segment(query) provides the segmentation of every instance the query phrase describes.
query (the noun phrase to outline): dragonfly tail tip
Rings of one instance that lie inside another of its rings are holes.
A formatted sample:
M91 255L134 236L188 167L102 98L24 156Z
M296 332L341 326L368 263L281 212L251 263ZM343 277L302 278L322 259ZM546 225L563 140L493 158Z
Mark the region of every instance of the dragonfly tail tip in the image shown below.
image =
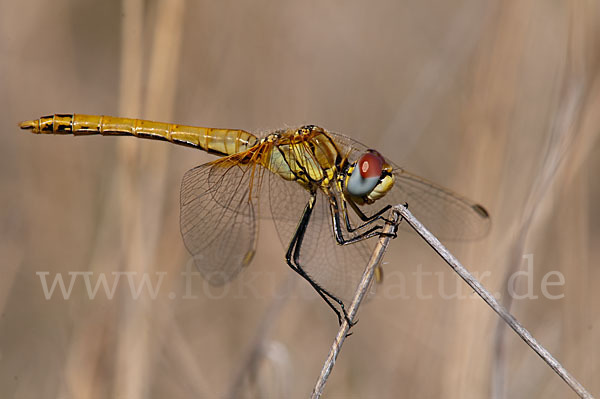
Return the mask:
M32 130L33 134L39 132L39 128L38 121L36 120L27 120L29 121L24 121L19 123L19 127L22 129L27 130Z

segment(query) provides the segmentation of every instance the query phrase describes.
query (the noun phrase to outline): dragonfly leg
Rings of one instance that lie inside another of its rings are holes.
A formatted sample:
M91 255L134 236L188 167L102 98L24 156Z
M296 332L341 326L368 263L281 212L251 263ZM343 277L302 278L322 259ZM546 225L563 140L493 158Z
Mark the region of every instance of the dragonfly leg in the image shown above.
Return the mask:
M337 242L341 245L346 245L374 237L385 236L390 236L395 238L396 234L395 232L390 234L379 231L384 226L378 225L374 226L363 232L348 238L345 238L343 232L339 215L340 213L337 200L333 194L329 194L330 207L333 227L333 232ZM375 214L370 221L359 227L363 227L375 221L376 220L385 219L381 217L381 213L388 210L389 206ZM348 219L346 223L350 223ZM348 217L346 212L345 217Z
M383 214L390 210L393 207L391 205L387 205L382 208L372 215L370 216L365 215L356 204L355 202L351 200L347 201L342 197L342 207L346 210L346 203L350 204L350 206L356 215L365 223L355 228L355 230L375 221L380 220L387 223L392 221L382 216ZM348 218L348 214L346 211L346 220L349 225L350 221ZM353 231L349 229L348 231Z
M372 216L368 216L363 213L353 201L342 198L341 201L341 208L345 218L346 228L349 232L353 232L362 228L376 221L380 220L384 222L390 221L382 215L387 212L391 209L391 205L387 205L378 211ZM352 209L355 213L363 222L363 223L355 227L352 226L349 217L347 205L348 203Z
M300 251L302 243L316 200L316 193L312 192L308 203L305 208L300 222L293 237L286 253L286 262L293 270L306 280L336 314L339 323L342 324L342 313L344 318L352 327L355 323L348 318L343 301L327 291L311 278L303 269L299 263ZM333 302L337 303L340 307L341 311L335 306Z

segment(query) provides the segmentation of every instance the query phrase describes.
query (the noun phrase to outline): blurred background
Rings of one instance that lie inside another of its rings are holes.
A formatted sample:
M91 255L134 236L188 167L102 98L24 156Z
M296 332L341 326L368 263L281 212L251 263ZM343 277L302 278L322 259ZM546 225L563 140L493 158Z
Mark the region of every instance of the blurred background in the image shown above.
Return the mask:
M0 246L2 262L0 284L0 396L8 398L145 398L308 397L338 327L332 311L284 264L284 251L269 220L262 223L257 255L250 268L225 288L208 288L197 275L186 279L181 274L191 263L179 233L179 184L185 171L214 157L172 144L130 138L37 136L18 130L17 122L53 113L108 114L212 127L239 128L258 133L309 122L360 140L400 165L484 204L492 215L492 231L481 241L448 243L453 251L563 365L593 393L600 394L600 272L599 185L600 147L597 140L600 123L600 3L592 1L514 1L440 0L296 2L261 0L251 2L163 0L92 1L88 0L0 1L0 202ZM559 398L575 396L561 379L539 358L413 234L402 233L392 244L385 258L385 281L377 295L360 309L360 321L342 350L325 391L325 397L338 398ZM124 276L111 297L102 288L91 298L84 282L106 276L111 287L117 272L140 285L143 273L162 285L155 296L146 291L134 299ZM529 271L513 285L524 298L507 296L512 274ZM64 299L57 281L53 295L47 295L58 275L71 293ZM552 271L546 281L565 282L542 291L542 281Z

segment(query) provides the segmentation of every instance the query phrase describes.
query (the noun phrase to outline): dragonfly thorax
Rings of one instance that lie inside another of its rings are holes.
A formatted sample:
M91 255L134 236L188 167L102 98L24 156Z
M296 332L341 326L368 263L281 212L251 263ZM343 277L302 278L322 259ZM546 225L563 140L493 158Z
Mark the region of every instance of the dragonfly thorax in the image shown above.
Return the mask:
M281 134L277 132L273 133L272 133L262 139L261 139L260 143L274 143L278 141L281 136Z
M296 129L290 129L269 135L264 139L271 144L263 165L286 180L295 181L309 189L313 187L327 186L333 181L340 166L342 157L333 140L324 129L310 124Z

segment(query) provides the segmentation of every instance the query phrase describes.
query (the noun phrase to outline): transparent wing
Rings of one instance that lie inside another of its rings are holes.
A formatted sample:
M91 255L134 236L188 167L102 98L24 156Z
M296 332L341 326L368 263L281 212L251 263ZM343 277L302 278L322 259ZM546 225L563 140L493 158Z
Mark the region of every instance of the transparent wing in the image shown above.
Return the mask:
M194 258L195 265L206 280L215 285L225 284L238 274L242 268L250 263L254 254L257 236L256 217L262 177L265 169L255 164L241 164L226 157L188 170L183 177L181 189L181 213L180 226L185 245Z
M454 240L467 240L480 238L486 235L490 227L490 220L486 210L480 205L445 188L404 170L394 164L383 154L387 162L392 165L395 178L395 183L391 190L382 198L370 205L365 205L360 208L368 215L373 213L385 206L407 203L410 210L423 224L427 228L439 238ZM348 155L351 162L355 161L368 147L348 137L337 134L331 134L343 155ZM412 229L406 224L401 224L402 229Z
M421 222L427 228L439 238L454 240L469 240L483 237L488 233L491 223L487 211L480 205L451 191L401 169L397 168L394 172L396 178L394 186L390 192L384 198L389 204L407 203L409 209ZM403 224L402 228L412 230L407 224Z
M338 245L334 236L328 199L324 193L319 190L317 198L300 250L299 264L315 282L335 296L347 302L351 300L362 275L365 266L376 243L376 239L371 239L344 246ZM285 249L287 250L310 196L309 192L296 182L287 181L272 173L269 180L269 196L274 223Z

